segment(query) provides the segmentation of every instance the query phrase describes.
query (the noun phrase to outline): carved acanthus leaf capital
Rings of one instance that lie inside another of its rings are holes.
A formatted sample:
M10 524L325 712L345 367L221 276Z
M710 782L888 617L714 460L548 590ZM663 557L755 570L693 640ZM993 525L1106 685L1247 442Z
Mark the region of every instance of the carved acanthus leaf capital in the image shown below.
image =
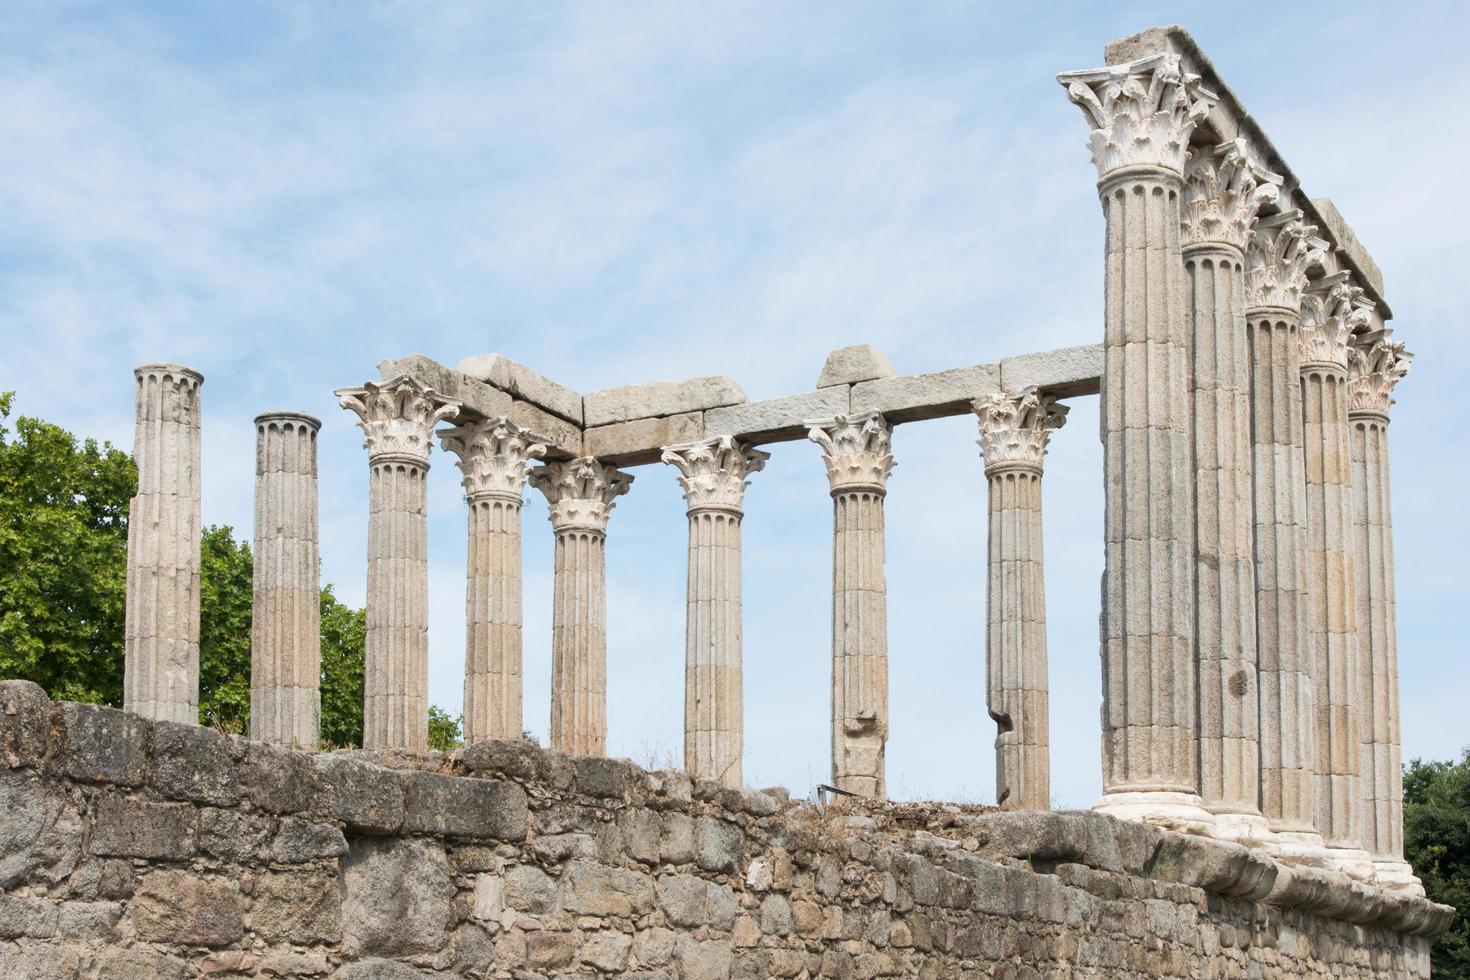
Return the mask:
M368 381L361 387L335 390L341 406L355 413L365 434L365 444L371 460L386 457L400 457L426 465L432 448L431 431L439 422L457 417L461 407L459 402L445 397L415 379L402 375L381 383Z
M1184 190L1181 213L1184 246L1212 243L1226 244L1244 250L1260 207L1278 200L1283 178L1254 162L1248 140L1239 138L1211 148L1198 147L1188 152L1184 172Z
M1354 339L1349 352L1349 375L1348 392L1350 413L1370 413L1386 416L1393 402L1392 393L1397 383L1409 372L1413 355L1406 350L1403 342L1394 340L1386 331L1378 331Z
M457 455L467 499L491 496L521 501L531 461L543 457L548 446L525 430L501 418L472 421L440 433L441 445Z
M841 490L868 489L883 493L895 463L891 450L891 427L878 411L870 411L856 415L838 416L832 419L806 422L809 438L822 448L831 488L834 492Z
M1364 331L1371 325L1374 303L1366 298L1363 288L1351 284L1349 272L1338 272L1312 284L1302 303L1301 358L1303 365L1329 363L1347 369L1349 343L1353 333Z
M1317 226L1304 223L1300 209L1258 220L1247 243L1245 282L1248 308L1276 307L1300 311L1308 287L1307 270L1321 265L1331 245L1317 235Z
M1190 135L1218 98L1200 87L1200 77L1184 71L1177 54L1160 53L1122 65L1059 74L1058 80L1067 90L1069 99L1082 109L1093 129L1089 145L1101 179L1122 168L1134 166L1161 167L1182 174Z
M677 478L690 511L716 509L739 513L742 509L744 488L748 485L748 476L764 468L770 454L750 447L727 435L694 443L664 448L661 460L676 467L679 472Z
M1033 386L1016 393L1002 392L986 396L971 402L979 423L979 444L987 472L1006 466L1023 465L1041 468L1051 433L1065 424L1068 407L1058 403L1055 397L1040 395Z
M634 477L589 456L563 462L546 463L529 472L529 482L545 496L549 505L549 519L556 531L577 528L604 532L616 497L627 492Z

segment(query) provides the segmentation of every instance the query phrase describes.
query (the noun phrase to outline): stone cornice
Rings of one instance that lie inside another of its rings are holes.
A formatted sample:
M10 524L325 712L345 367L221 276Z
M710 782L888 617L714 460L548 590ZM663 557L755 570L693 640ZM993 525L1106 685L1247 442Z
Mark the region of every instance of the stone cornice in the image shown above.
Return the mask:
M1054 397L1042 396L1032 387L1016 393L1002 392L973 401L973 408L978 418L979 436L977 442L981 449L987 472L1012 466L1041 469L1051 433L1065 424L1068 407L1058 403Z
M1067 90L1069 99L1082 109L1093 129L1089 144L1100 180L1127 167L1160 167L1182 176L1189 137L1214 103L1216 97L1200 88L1200 76L1183 71L1177 54L1160 53L1120 65L1058 74L1057 79Z
M543 493L549 503L549 518L555 530L581 529L604 532L615 498L627 492L634 479L632 475L603 464L594 457L581 457L570 461L546 463L530 471L528 478L531 485Z
M1346 370L1348 364L1348 349L1351 336L1371 324L1373 303L1366 298L1362 289L1352 284L1349 272L1339 272L1313 283L1302 301L1301 360L1304 367L1315 364L1331 364Z
M1349 376L1348 391L1350 415L1378 415L1387 417L1389 408L1394 402L1392 393L1397 383L1409 372L1413 355L1405 349L1404 343L1393 339L1386 330L1355 337L1349 351Z
M396 457L426 465L432 448L431 433L437 422L457 417L461 403L446 398L417 380L402 375L381 383L367 382L362 387L340 389L335 392L341 406L355 413L366 436L365 444L371 458Z
M1300 312L1308 286L1307 271L1322 264L1331 244L1317 236L1317 228L1304 222L1299 209L1261 219L1256 224L1247 243L1245 283L1248 308L1283 308Z
M472 421L440 433L440 439L444 449L457 455L467 499L494 496L521 502L531 460L543 457L547 450L547 445L522 428L502 417Z
M664 448L660 460L676 467L679 472L677 477L690 512L705 510L721 510L736 513L742 512L744 490L748 483L747 476L764 468L771 455L746 445L727 435L694 443Z
M1244 250L1260 207L1277 201L1283 179L1256 163L1248 139L1238 138L1211 148L1196 147L1188 151L1184 171L1184 190L1181 212L1183 244L1185 248L1206 244L1221 244Z
M830 419L806 422L809 439L821 446L832 492L862 489L883 493L895 464L891 449L891 427L877 410L853 415L840 415Z

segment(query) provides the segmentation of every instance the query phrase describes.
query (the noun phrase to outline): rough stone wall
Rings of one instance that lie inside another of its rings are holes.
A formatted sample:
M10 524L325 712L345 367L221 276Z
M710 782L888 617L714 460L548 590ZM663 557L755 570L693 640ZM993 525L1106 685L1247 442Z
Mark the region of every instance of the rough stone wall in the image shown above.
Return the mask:
M336 977L340 980L404 980L427 977L608 977L677 980L777 977L1426 977L1428 936L1449 924L1445 907L1371 891L1329 871L1287 870L1241 847L1156 830L1091 813L1007 813L949 806L860 804L853 810L788 802L784 791L740 792L671 772L647 773L624 761L555 755L523 742L486 742L456 754L388 757L294 751L108 709L50 701L28 682L4 682L0 695L0 978Z

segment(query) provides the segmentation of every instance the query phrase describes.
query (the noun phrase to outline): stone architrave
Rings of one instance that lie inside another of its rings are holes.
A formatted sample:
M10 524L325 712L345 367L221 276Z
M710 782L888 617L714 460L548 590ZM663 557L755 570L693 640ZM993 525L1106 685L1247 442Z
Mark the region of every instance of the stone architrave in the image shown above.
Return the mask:
M689 525L686 642L684 767L691 775L738 788L743 780L743 679L742 654L741 526L744 489L749 475L763 468L770 454L748 447L729 435L690 444L668 447L661 454L662 461L676 467L686 502Z
M1047 810L1050 806L1049 765L1049 713L1041 507L1043 462L1051 433L1064 424L1068 408L1030 388L1017 393L999 393L972 403L979 421L979 441L988 482L987 707L996 725L996 802L1006 809Z
M832 781L837 788L879 799L886 795L885 753L888 730L888 677L884 502L887 480L894 466L891 445L891 427L877 411L807 423L809 437L822 448L834 509L831 735Z
M1349 273L1339 272L1316 282L1304 299L1301 360L1308 537L1306 591L1309 612L1308 631L1316 677L1314 724L1316 777L1316 823L1334 863L1354 877L1371 878L1373 864L1363 848L1361 766L1362 709L1361 660L1357 631L1357 543L1353 526L1353 492L1347 386L1350 336L1369 322L1372 304L1363 298L1361 288L1348 284Z
M1357 624L1362 667L1360 671L1363 730L1361 757L1364 810L1363 843L1373 859L1379 883L1422 896L1424 888L1404 859L1400 711L1395 613L1395 592L1388 447L1388 424L1393 388L1408 372L1412 357L1401 343L1382 332L1359 336L1350 350L1348 393L1357 545Z
M1247 316L1251 363L1251 431L1254 445L1253 496L1255 519L1256 639L1259 659L1260 763L1260 798L1273 850L1282 855L1321 855L1325 844L1315 825L1315 662L1308 636L1307 559L1307 518L1300 343L1301 306L1308 287L1307 271L1320 265L1328 247L1298 210L1259 220L1248 244L1246 270Z
M504 417L472 421L440 433L441 445L457 455L468 508L466 584L466 640L464 702L464 741L468 745L489 739L520 739L523 734L521 512L529 464L544 455L548 446Z
M307 414L287 411L266 413L256 417L256 467L254 527L250 737L286 747L314 748L318 742L320 714L320 614L317 443L320 421Z
M1196 672L1193 617L1196 573L1190 375L1192 325L1185 290L1181 242L1181 202L1186 151L1191 133L1215 101L1172 53L1162 53L1121 65L1057 76L1093 127L1090 144L1106 221L1105 332L1100 414L1105 476L1105 563L1102 616L1104 793L1095 808L1112 815L1182 828L1205 829L1213 819L1201 804L1197 771Z
M1191 412L1194 438L1195 524L1195 643L1198 671L1200 796L1214 818L1214 835L1234 839L1263 838L1268 825L1260 810L1258 666L1255 613L1254 518L1252 505L1251 368L1245 294L1245 247L1260 207L1277 200L1282 179L1255 163L1249 142L1242 137L1215 147L1194 147L1188 155L1184 172L1182 250L1192 322Z
M365 434L371 473L365 655L364 749L427 750L428 667L427 478L434 425L457 416L461 405L405 375L380 383L368 381L362 387L337 390L341 406L355 413Z
M589 456L568 461L547 463L530 471L529 482L546 497L555 538L550 747L556 751L597 757L606 753L606 654L605 543L607 521L616 497L627 492L634 478Z
M204 379L197 371L175 364L149 364L136 367L136 412L134 458L138 473L138 489L129 506L125 624L124 708L149 719L198 724L201 482L200 469L200 387Z

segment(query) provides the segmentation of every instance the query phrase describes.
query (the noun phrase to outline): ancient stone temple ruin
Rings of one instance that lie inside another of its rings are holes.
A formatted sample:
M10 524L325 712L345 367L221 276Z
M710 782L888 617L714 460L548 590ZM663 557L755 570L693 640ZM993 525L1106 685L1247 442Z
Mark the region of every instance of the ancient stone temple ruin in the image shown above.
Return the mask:
M902 377L867 345L834 351L810 390L754 403L723 376L578 393L499 354L471 356L452 369L416 354L382 362L381 377L335 393L364 431L370 484L364 751L316 752L319 709L317 419L295 411L258 416L251 733L231 737L197 726L201 375L173 364L137 368L137 495L130 520L125 711L55 702L24 681L0 688L0 977L230 976L719 978L1428 976L1428 944L1454 913L1427 900L1404 856L1387 433L1393 392L1411 358L1391 329L1381 273L1328 199L1312 198L1184 30L1160 27L1108 45L1105 66L1057 76L1086 125L1106 229L1101 343ZM903 425L973 414L988 492L987 709L996 726L997 808L885 802L888 677L884 507ZM811 441L811 465L826 467L833 507L831 802L743 786L744 685L742 680L741 547L744 492L779 441ZM1049 725L1042 522L1044 460L1074 398L1101 398L1105 520L1101 621L1103 794L1092 812L1049 813ZM683 770L648 773L606 755L606 542L618 497L637 490L637 480L678 480L689 520ZM436 439L458 465L467 505L464 751L427 752L427 482ZM521 511L527 483L548 500L556 558L551 649L550 751L523 741Z

